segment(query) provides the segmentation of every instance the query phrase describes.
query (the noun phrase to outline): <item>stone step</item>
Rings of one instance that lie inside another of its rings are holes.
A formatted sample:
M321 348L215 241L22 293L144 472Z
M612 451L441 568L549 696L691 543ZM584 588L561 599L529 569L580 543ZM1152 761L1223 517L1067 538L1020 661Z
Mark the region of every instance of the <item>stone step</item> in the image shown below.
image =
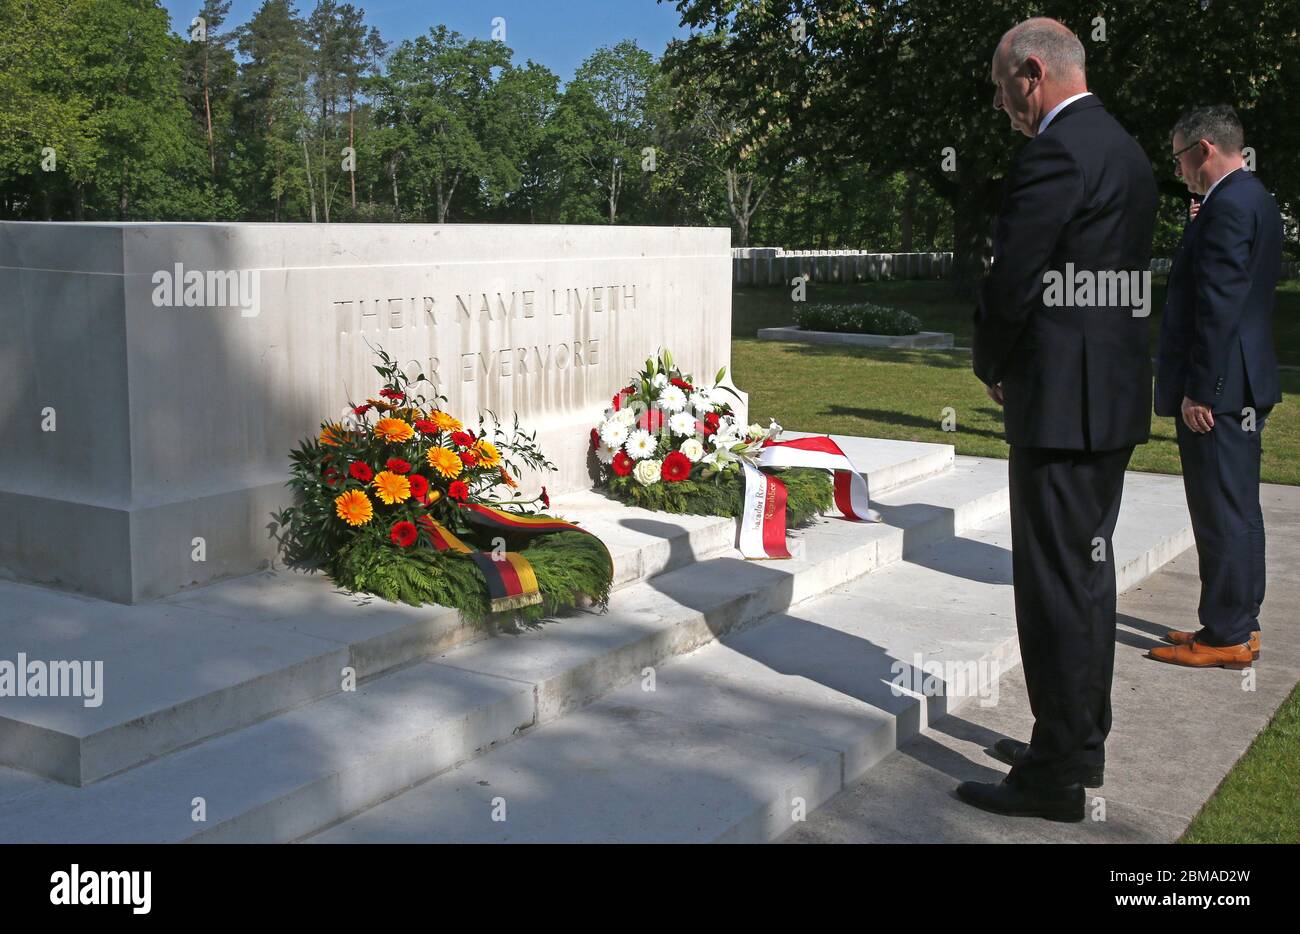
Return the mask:
M537 631L461 645L430 660L364 682L358 692L339 693L80 789L34 779L0 796L0 840L76 840L93 828L96 840L289 840L360 810L529 727L554 720L673 657L713 641L718 636L866 574L1005 509L1005 463L962 458L951 472L881 495L876 504L891 517L885 525L822 519L796 534L805 542L803 559L780 562L747 562L731 554L701 561L621 590L608 614L576 613ZM207 824L192 823L188 804L197 795L207 800ZM170 809L156 806L158 800L172 800Z
M652 691L643 678L308 838L308 842L760 842L777 838L904 742L965 704L995 701L1000 675L1018 663L1011 582L1009 521L1004 516L908 555L908 559L656 668ZM1131 475L1114 543L1119 587L1132 588L1192 543L1179 478ZM946 690L935 697L925 676L937 677Z
M363 679L498 633L494 627L467 625L456 611L440 607L411 607L339 591L322 576L289 571L266 571L186 591L159 602L128 606L29 585L0 582L0 642L31 659L87 659L103 661L106 702L87 709L79 698L0 698L0 763L72 784L88 784L172 751L340 691L343 669L350 667ZM592 491L555 497L554 511L587 527L608 544L615 562L614 586L620 590L733 548L735 520L706 516L673 516L624 506ZM954 462L952 446L835 436L856 467L866 475L874 495L948 471Z

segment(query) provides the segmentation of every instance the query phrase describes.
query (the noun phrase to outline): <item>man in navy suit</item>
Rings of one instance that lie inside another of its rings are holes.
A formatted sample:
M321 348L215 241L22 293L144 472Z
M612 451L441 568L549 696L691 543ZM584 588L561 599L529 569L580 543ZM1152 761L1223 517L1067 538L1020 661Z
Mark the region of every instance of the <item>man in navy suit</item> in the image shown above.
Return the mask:
M1157 195L1151 163L1143 149L1086 88L1083 46L1070 30L1056 20L1035 18L1015 26L1001 40L993 58L994 106L1006 112L1013 128L1029 138L1007 174L994 243L993 265L983 288L975 325L972 366L994 400L1004 406L1009 465L1013 571L1018 637L1034 725L1029 743L1003 738L990 752L1013 765L1002 783L964 782L956 792L966 803L1000 813L1076 821L1084 819L1085 787L1101 784L1110 713L1116 618L1116 580L1111 546L1126 470L1134 446L1149 439L1151 370L1148 340L1149 268ZM1106 281L1125 285L1117 292L1104 288Z
M1243 128L1233 108L1220 105L1193 109L1178 119L1171 141L1175 169L1193 193L1203 197L1199 211L1187 227L1171 267L1158 353L1155 406L1157 416L1174 416L1186 495L1198 551L1201 588L1198 631L1171 631L1166 638L1174 645L1152 648L1151 658L1188 667L1248 668L1259 653L1259 614L1265 591L1265 536L1259 493L1262 429L1272 407L1281 397L1272 333L1275 286L1280 272L1283 230L1280 212L1272 196L1242 161Z

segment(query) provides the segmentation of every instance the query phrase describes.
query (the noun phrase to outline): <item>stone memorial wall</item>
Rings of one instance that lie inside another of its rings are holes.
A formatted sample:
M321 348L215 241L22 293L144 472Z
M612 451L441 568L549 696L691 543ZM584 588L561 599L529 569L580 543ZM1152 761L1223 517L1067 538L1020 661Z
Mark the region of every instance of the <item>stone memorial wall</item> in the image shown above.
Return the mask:
M489 410L536 433L557 474L524 478L524 489L558 493L590 486L586 435L612 394L661 344L670 347L683 368L707 379L730 360L731 253L727 229L506 225L53 224L0 222L0 298L4 328L0 348L0 575L50 584L121 602L137 602L264 566L274 554L269 515L286 502L287 452L303 437L379 387L372 347L381 346L414 373L422 370L448 400L444 407L471 425Z

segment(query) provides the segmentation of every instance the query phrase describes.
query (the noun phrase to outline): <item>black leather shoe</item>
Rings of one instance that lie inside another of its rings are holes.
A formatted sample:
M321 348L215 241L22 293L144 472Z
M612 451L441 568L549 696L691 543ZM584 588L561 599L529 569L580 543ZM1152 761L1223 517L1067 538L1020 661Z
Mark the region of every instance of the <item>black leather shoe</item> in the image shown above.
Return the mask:
M1083 785L1078 783L1063 786L1045 787L1026 785L1006 779L999 783L963 782L956 789L957 796L963 801L980 809L1009 816L1034 816L1060 822L1078 822L1083 820L1085 815L1086 794Z
M1004 738L999 740L987 750L992 757L1012 766L1016 765L1018 760L1028 749L1029 744L1009 738ZM1103 786L1104 774L1104 769L1099 769L1089 773L1082 784L1087 788L1099 788Z

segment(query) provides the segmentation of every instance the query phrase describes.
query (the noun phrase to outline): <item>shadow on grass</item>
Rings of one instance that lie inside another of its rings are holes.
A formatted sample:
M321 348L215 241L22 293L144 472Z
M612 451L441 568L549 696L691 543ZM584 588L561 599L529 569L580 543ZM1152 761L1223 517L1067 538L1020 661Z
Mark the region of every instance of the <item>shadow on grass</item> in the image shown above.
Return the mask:
M937 430L941 428L939 420L897 411L864 407L837 405L831 405L822 410L822 415L851 417L873 422L920 429ZM1004 441L1004 433L1000 425L997 429L975 428L959 425L956 435L979 436ZM982 409L980 414L991 414L1001 420L1001 412Z

